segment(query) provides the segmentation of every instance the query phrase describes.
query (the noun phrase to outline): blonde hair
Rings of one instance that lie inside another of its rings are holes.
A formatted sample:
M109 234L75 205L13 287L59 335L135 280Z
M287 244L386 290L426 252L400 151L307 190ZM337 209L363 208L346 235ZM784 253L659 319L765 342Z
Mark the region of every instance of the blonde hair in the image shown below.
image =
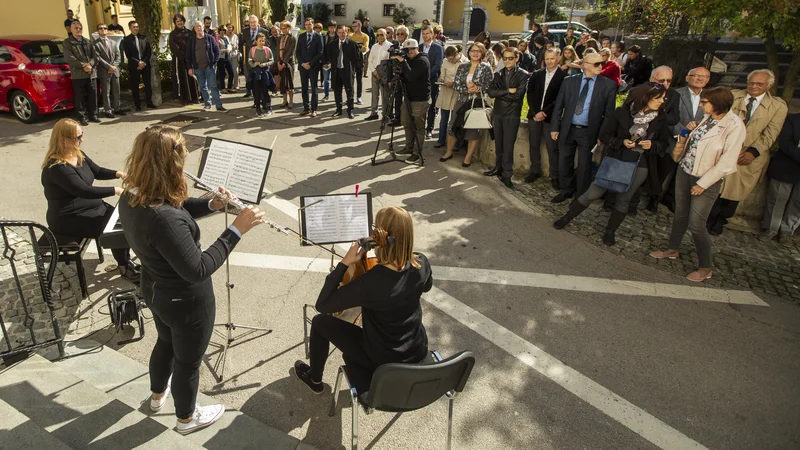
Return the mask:
M413 252L414 242L414 235L412 218L404 208L391 206L380 209L376 215L375 222L375 226L384 230L393 238L393 243L382 248L376 248L375 252L378 264L393 264L400 270L404 269L407 263L416 268L420 268L420 264Z
M61 164L68 164L68 160L77 155L77 162L76 166L81 166L84 160L84 156L79 147L78 135L79 123L73 119L63 118L56 123L51 133L48 150L46 154L42 165L42 169Z
M561 59L558 65L563 65L580 61L577 55L576 51L573 46L568 45L563 48ZM566 55L566 51L570 50L573 56L569 59Z
M291 30L292 28L292 26L290 22L286 20L280 22L279 27L282 31L285 28Z
M133 206L155 207L166 204L178 208L188 196L188 188L182 171L187 153L186 143L182 133L171 127L157 125L147 129L136 137L132 150L126 160L126 169L127 177L124 182L124 188L130 195L129 204Z

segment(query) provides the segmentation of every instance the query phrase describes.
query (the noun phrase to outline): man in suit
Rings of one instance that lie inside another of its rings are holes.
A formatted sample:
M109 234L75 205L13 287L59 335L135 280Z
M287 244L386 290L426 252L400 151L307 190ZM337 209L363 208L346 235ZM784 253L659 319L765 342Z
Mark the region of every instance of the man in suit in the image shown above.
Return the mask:
M774 152L766 175L770 178L762 223L763 232L760 238L765 241L775 239L784 244L791 245L791 237L800 224L800 114L788 114L778 139L778 149Z
M723 227L735 213L739 203L748 197L766 170L770 156L770 149L778 137L788 112L788 107L781 98L772 96L768 91L775 82L775 76L769 69L759 69L748 74L746 90L733 90L734 102L731 110L742 118L746 126L746 137L738 161L737 171L725 177L722 192L713 207L707 223L711 235L720 235L723 231Z
M119 50L115 42L111 41L107 36L108 32L108 27L102 23L97 25L97 29L99 37L94 43L95 52L97 56L98 68L98 76L102 90L103 104L106 118L115 118L115 114L124 115L126 113L120 110L120 102L119 68L121 59Z
M70 36L63 41L63 51L65 59L70 68L75 104L75 109L78 114L81 125L86 126L90 122L100 122L97 116L97 85L96 81L97 75L97 60L93 45L89 40L82 37L82 24L77 20L73 20L70 25Z
M360 67L358 61L361 57L356 43L348 38L347 27L344 25L337 25L337 38L329 43L325 51L325 65L330 68L333 81L333 86L336 104L336 110L333 115L335 117L342 115L343 102L342 97L342 89L344 89L347 96L347 114L350 119L354 118L353 110L354 106L353 85L353 77L357 74Z
M139 95L139 82L143 81L145 88L145 100L148 108L157 108L153 102L152 97L150 60L152 55L152 49L147 37L139 33L139 24L135 21L130 21L129 26L130 34L123 39L122 47L128 62L128 70L130 74L131 88L136 111L141 111L141 101Z
M580 196L587 190L591 183L591 151L598 142L599 132L606 117L610 117L614 113L617 85L608 78L598 76L602 69L603 62L601 54L593 53L582 59L582 73L567 77L563 82L555 103L551 124L551 137L558 141L559 161L559 181L560 193L550 201L554 203L560 203L575 195ZM574 162L576 150L578 154L577 178L575 173Z
M414 39L419 43L422 39L421 32L422 34L422 28L426 26L431 26L430 21L428 18L424 18L421 23L420 28L414 28L410 37Z
M321 36L314 31L314 20L311 18L306 18L304 22L306 33L301 34L298 39L297 49L296 54L300 75L303 105L303 111L299 114L315 117L318 105L318 99L317 82L321 65L321 60L324 52L323 41ZM309 104L309 89L311 96L311 100Z
M252 78L251 73L252 69L247 62L250 56L252 48L256 46L256 39L259 33L263 33L265 37L269 37L270 34L268 30L259 26L259 18L255 15L250 15L248 19L248 27L243 30L240 37L240 46L243 59L245 62L243 65L246 79L246 92L243 98L249 98L252 94Z
M528 81L527 98L529 107L528 118L531 170L525 181L530 184L542 175L541 162L541 140L544 139L549 161L551 183L554 189L559 190L559 174L558 167L559 155L557 142L551 137L550 128L556 99L567 72L559 68L560 50L556 48L552 48L545 51L545 67L534 72Z
M434 34L431 25L423 25L421 30L422 42L419 48L420 52L428 56L430 68L431 99L431 103L428 110L426 124L426 138L431 139L435 120L438 110L435 105L439 94L439 86L436 82L440 76L444 55L444 50L441 45L434 41Z

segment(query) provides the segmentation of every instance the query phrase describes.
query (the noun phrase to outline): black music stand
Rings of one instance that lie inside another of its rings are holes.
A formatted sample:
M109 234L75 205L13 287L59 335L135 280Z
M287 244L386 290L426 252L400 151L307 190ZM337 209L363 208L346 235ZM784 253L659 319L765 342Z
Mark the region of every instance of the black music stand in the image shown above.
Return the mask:
M233 192L240 200L257 205L261 202L267 172L271 158L272 149L208 137L205 144L199 170L198 177L203 180L204 170L208 176L209 174L206 168L209 163L215 166L216 173L209 177L213 182L222 181L220 177L220 165L228 165L225 182L220 184ZM236 340L257 332L263 332L258 338L271 333L273 329L241 324L233 322L231 310L231 292L234 286L230 278L230 254L225 263L226 278L227 316L226 322L214 324L214 333L223 338L224 342L221 346L222 352L213 365L208 361L208 354L204 357L217 382L223 382L228 350ZM262 170L259 185L255 197L246 195L241 196L238 192L228 186L232 183L238 185L244 180L232 180L241 173L235 170L242 167L238 164L247 163L252 167L249 161L245 161L246 154L237 159L238 153L235 154L233 158L226 161L220 161L223 157L230 158L230 154L221 155L213 153L215 142L222 143L227 147L235 146L267 152L266 157L266 163L256 169ZM229 226L229 214L234 212L226 205L223 211L226 230ZM237 336L232 333L238 329L248 330ZM225 331L216 330L219 327L223 327ZM204 189L196 184L196 188ZM274 147L275 139L272 145Z

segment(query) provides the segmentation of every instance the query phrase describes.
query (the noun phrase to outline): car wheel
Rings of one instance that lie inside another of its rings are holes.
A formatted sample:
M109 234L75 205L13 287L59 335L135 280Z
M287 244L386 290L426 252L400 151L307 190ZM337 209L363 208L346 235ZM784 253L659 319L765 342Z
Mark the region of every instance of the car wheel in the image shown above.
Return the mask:
M24 123L33 123L38 117L37 105L23 92L19 91L15 91L12 95L11 102L11 109L13 113L17 118L19 120Z

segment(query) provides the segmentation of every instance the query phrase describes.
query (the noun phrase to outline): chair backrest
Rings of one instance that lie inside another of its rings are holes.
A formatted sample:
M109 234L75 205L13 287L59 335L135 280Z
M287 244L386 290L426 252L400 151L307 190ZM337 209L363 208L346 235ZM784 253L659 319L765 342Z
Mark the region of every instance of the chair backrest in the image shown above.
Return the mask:
M439 362L416 364L394 363L381 365L374 373L369 391L364 402L368 407L387 412L401 412L410 411L422 408L434 402L449 391L462 392L469 377L475 362L473 352L465 351Z

